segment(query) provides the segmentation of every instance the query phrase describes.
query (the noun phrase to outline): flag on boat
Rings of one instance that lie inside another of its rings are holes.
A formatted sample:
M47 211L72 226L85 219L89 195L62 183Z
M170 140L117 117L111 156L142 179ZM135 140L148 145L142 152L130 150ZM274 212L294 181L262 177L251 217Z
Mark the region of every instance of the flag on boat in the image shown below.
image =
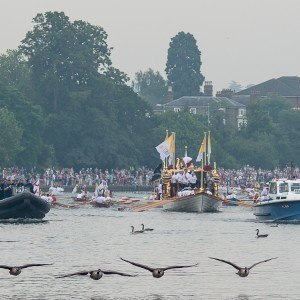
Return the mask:
M197 158L196 157L196 162L199 162L203 160L203 157L206 152L206 132L203 139L203 140L201 144L201 146L199 150Z
M208 132L207 147L207 161L208 165L210 164L211 150L211 142L210 131Z
M161 160L165 160L167 157L172 156L172 155L174 152L174 145L175 147L174 140L174 134L173 132L170 136L165 139L162 143L155 147L158 152L160 155Z

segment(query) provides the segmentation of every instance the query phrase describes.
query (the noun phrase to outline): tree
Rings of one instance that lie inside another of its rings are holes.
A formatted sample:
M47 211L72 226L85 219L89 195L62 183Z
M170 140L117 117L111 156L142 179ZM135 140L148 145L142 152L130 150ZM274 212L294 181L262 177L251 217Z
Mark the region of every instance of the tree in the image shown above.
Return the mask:
M30 69L27 63L17 50L8 50L5 54L0 55L0 80L3 84L15 87L25 95L27 96L31 96L32 92L30 78Z
M242 90L243 89L242 85L238 83L235 81L231 81L229 85L229 89L230 89L237 93L238 92Z
M0 106L5 107L14 114L18 124L22 129L21 142L20 140L22 151L19 152L15 160L18 165L27 166L32 166L41 163L40 156L44 157L43 154L48 151L47 141L42 141L42 136L45 124L43 114L40 106L34 104L28 100L14 87L4 85L0 81Z
M106 42L107 35L103 28L98 26L94 26L84 21L78 21L70 22L69 18L62 12L45 12L47 13L37 15L33 20L35 24L33 30L27 33L25 39L23 39L19 48L20 52L27 58L32 71L33 79L36 84L37 92L36 100L41 104L47 112L56 112L62 108L68 98L68 91L73 90L79 90L88 84L88 81L99 74L103 74L110 71L111 62L109 58L111 51Z
M144 72L140 71L135 74L135 78L133 84L134 88L140 96L150 104L158 104L158 103L162 104L166 102L167 96L167 83L159 72L155 72L150 68Z
M184 96L195 96L199 95L199 90L204 80L204 76L201 74L200 69L202 63L200 58L201 54L197 46L196 40L193 35L189 33L179 32L176 36L172 38L169 46L167 60L166 69L165 69L170 85L172 85L174 96L175 99Z
M0 110L0 125L1 129L0 134L0 162L1 166L10 166L15 164L15 160L17 155L22 151L21 140L22 134L22 130L14 114L3 106Z

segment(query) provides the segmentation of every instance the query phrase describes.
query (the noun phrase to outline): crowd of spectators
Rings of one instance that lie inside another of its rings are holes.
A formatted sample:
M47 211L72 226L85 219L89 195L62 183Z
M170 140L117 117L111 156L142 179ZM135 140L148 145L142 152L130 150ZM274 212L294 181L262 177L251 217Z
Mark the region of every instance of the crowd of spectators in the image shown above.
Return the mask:
M224 168L219 169L220 181L220 185L225 186L233 187L250 188L254 188L261 189L264 185L264 184L273 179L286 178L300 178L300 168L296 168L286 167L282 169L277 168L273 170L269 170L257 169L249 166L245 166L244 168L236 170L228 169L222 169Z
M49 186L74 186L75 184L91 186L97 182L99 186L104 179L108 186L122 186L126 185L135 186L152 186L151 179L154 171L146 167L125 169L113 169L109 170L87 168L76 171L72 168L62 168L64 169L49 168L42 170L34 168L29 169L14 167L9 168L0 168L0 178L15 181L15 180L22 181L34 180L39 179L40 185ZM220 185L225 186L247 188L261 188L265 183L274 178L290 178L288 177L300 178L300 168L292 168L288 167L281 169L268 170L258 169L249 166L245 166L244 168L236 170L219 168L218 172L220 176Z
M14 181L16 180L21 181L25 181L39 178L40 185L51 186L74 186L76 183L82 186L91 186L96 183L99 185L104 179L108 186L120 185L143 186L149 186L153 173L153 171L145 167L126 169L118 169L104 170L96 168L95 169L89 168L83 169L76 171L72 168L62 168L64 169L48 168L43 170L39 170L35 168L31 168L30 170L23 168L11 167L13 168L0 168L0 175L4 178Z

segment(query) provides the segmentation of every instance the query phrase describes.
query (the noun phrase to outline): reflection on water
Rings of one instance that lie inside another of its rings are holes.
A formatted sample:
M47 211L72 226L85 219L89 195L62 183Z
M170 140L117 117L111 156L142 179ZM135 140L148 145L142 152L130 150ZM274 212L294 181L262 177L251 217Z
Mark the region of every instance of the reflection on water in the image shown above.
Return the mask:
M222 212L217 214L202 214L170 213L157 209L152 211L139 213L94 207L86 205L75 209L53 208L44 220L22 222L18 221L0 223L1 236L0 246L1 260L0 264L19 265L30 263L55 263L50 266L25 269L19 276L10 276L6 270L0 269L1 285L1 299L59 299L130 300L159 300L224 299L228 300L299 299L298 279L300 242L299 226L292 224L281 224L277 227L271 227L269 223L257 223L250 208L231 207L221 208ZM83 270L91 270L98 268L139 275L133 278L120 276L104 276L98 282L86 276L77 276L73 278L54 278L60 274L65 274ZM153 278L150 272L121 261L120 257L155 267L182 264L193 264L199 262L199 266L193 268L169 270L161 279ZM216 263L209 259L209 255L234 262L239 265L251 265L258 261L278 256L278 259L256 266L247 278L239 278L230 265ZM143 223L147 227L155 230L137 235L130 234L132 224L138 227ZM264 239L255 238L255 228L270 235ZM69 199L59 199L62 203L73 204Z

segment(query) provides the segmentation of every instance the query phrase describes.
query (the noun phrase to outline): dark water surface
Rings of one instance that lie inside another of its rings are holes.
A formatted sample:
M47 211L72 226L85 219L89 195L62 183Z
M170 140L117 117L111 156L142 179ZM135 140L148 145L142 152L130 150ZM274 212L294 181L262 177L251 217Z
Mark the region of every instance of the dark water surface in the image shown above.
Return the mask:
M27 223L11 222L0 223L0 264L13 265L20 265L28 263L54 263L54 265L24 269L20 275L15 277L8 274L8 270L0 269L0 278L1 282L0 299L141 299L156 300L179 299L234 299L238 300L271 299L300 299L300 258L300 224L281 224L277 227L272 227L268 224L255 222L251 209L236 207L223 207L220 213L208 214L194 214L165 212L159 209L140 213L110 209L95 208L87 205L72 209L53 208L42 222ZM105 275L99 281L95 281L86 276L56 279L56 275L97 268L120 271L139 275L133 278L114 275ZM120 257L152 266L164 266L180 264L193 264L199 262L199 266L183 269L168 270L161 279L153 278L149 271L135 267L119 259ZM241 278L235 274L236 270L232 266L207 258L211 256L226 259L243 266L249 266L258 261L273 257L279 258L259 265L252 269L248 277ZM141 223L156 230L138 235L130 235L132 224L139 230ZM255 228L260 228L261 233L270 233L269 237L262 239L255 239Z

